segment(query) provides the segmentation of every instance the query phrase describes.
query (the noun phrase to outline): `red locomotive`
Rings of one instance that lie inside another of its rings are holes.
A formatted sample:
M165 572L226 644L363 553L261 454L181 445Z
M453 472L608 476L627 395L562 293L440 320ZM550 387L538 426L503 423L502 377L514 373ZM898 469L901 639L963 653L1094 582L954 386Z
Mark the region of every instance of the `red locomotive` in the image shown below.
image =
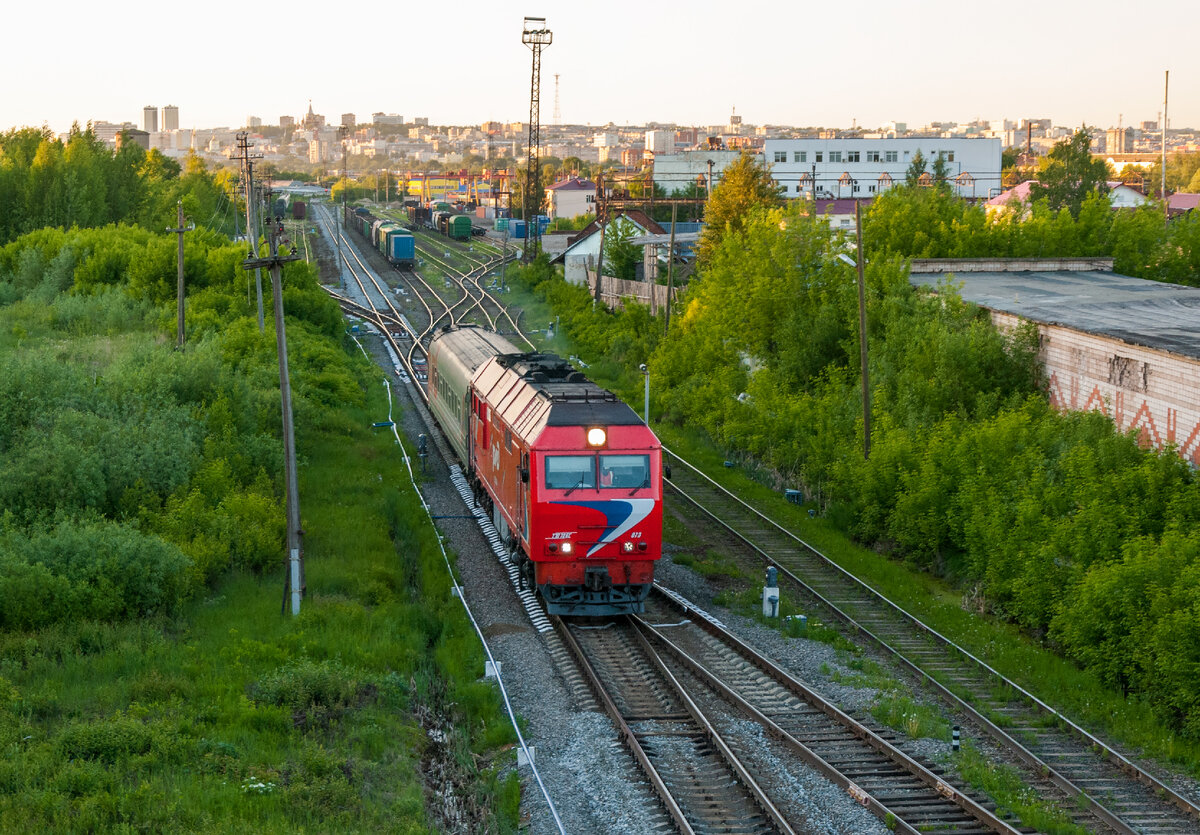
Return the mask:
M497 529L515 552L524 580L539 589L551 614L600 615L641 612L653 581L653 564L661 555L662 509L662 458L659 440L629 406L593 383L555 354L522 353L500 335L472 326L443 328L430 344L428 371L430 408L467 471L478 499L489 509Z

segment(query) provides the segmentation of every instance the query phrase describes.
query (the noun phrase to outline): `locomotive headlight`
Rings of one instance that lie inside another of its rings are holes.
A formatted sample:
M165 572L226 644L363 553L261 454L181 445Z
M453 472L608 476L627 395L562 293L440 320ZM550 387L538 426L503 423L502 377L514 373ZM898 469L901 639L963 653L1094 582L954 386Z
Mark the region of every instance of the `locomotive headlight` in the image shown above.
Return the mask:
M564 554L569 554L573 553L573 545L570 541L566 541L561 544L561 552Z
M606 432L604 428L598 427L593 427L588 429L587 434L587 443L593 447L601 447L605 445L606 441Z
M635 547L634 542L630 541L624 541L623 544L623 549L625 553L632 553Z

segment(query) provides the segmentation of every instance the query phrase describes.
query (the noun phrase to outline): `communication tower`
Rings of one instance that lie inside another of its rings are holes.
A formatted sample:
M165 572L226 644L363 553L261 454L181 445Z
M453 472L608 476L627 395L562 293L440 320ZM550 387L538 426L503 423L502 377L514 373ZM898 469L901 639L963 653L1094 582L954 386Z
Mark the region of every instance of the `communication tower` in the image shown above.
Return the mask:
M562 122L559 91L559 82L560 74L554 74L555 84L554 106L553 113L553 124L556 126L560 126Z

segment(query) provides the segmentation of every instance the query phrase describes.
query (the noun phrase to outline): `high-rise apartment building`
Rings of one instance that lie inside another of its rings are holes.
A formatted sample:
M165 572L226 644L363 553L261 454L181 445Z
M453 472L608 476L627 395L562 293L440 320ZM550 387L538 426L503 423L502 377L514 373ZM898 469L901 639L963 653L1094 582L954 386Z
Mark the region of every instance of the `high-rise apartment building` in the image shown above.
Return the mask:
M158 110L156 106L146 106L143 111L144 115L144 123L143 127L145 132L150 133L154 133L158 132Z
M167 105L162 108L162 128L164 132L174 131L179 129L179 107L172 105Z

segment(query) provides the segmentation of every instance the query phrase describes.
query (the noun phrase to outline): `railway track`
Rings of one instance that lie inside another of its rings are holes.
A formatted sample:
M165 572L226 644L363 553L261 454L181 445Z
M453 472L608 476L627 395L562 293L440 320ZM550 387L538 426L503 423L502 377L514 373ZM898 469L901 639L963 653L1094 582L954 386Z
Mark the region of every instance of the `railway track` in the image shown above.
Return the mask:
M895 832L915 833L933 831L970 835L1021 832L981 801L953 786L934 766L917 761L749 647L714 620L669 591L657 587L645 614L590 628L555 619L555 625L634 756L642 766L681 831L790 831L790 820L803 819L804 809L789 796L780 775L811 767L851 796ZM738 714L766 733L769 751L732 716ZM688 739L687 744L661 742L661 737ZM736 822L744 822L745 829L724 828ZM710 799L697 808L695 797ZM724 795L709 784L716 781Z
M756 510L672 453L675 462L669 492L708 517L779 572L831 619L840 621L926 684L1033 772L1051 782L1072 801L1063 807L1074 810L1080 824L1129 835L1174 835L1200 831L1200 808L1133 761L1044 702L832 562L793 533Z
M747 835L791 835L795 833L721 735L668 669L634 622L624 618L593 628L568 624L557 616L553 620L560 636L584 672L627 747L643 769L678 830L684 833L735 833Z

